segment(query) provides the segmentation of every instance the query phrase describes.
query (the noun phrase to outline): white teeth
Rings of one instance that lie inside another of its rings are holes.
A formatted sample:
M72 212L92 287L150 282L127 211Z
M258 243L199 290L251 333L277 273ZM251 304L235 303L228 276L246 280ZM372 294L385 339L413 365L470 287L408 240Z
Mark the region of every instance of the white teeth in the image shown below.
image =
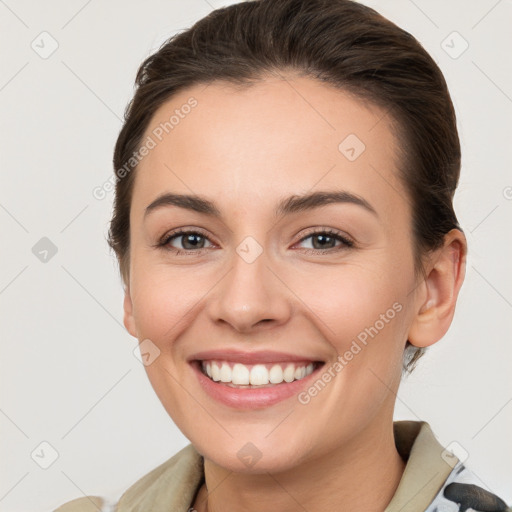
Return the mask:
M212 363L211 364L211 373L208 373L208 367L206 367L206 371L208 375L209 376L215 381L219 381L220 379L220 370L218 365L216 365L218 364L214 362Z
M282 382L283 382L283 371L281 367L282 366L275 364L277 365L272 366L269 373L269 382L273 384L278 384Z
M265 366L261 364L256 364L258 365L253 366L250 372L250 385L264 385L269 384L269 373Z
M314 369L314 364L310 363L306 366L303 364L283 363L270 365L268 364L245 365L240 363L236 363L232 366L226 361L203 361L202 366L203 372L216 382L230 383L236 386L245 386L249 385L256 386L263 386L271 384L279 384L283 382L291 382L302 379L312 373Z
M250 373L248 368L242 364L236 363L233 367L232 372L231 383L238 385L248 385L250 382Z
M291 382L294 380L295 376L295 366L292 364L288 364L283 373L283 377L285 382Z
M232 372L230 366L226 363L222 363L222 365L220 369L220 381L223 382L231 382L232 378Z

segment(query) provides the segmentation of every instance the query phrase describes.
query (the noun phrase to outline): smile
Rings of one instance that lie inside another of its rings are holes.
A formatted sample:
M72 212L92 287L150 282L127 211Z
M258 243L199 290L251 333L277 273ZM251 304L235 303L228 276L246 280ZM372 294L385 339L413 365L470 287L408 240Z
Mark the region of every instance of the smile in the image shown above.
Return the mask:
M188 363L201 389L215 403L241 410L263 409L287 400L293 400L317 377L325 363L323 358L311 357L311 354L262 350L254 351L226 349L212 349L191 354L188 358Z
M250 365L238 362L215 360L203 360L201 363L201 372L215 382L219 382L231 387L244 388L268 387L300 380L312 374L316 367L316 363L311 361L293 362L286 362L259 364Z

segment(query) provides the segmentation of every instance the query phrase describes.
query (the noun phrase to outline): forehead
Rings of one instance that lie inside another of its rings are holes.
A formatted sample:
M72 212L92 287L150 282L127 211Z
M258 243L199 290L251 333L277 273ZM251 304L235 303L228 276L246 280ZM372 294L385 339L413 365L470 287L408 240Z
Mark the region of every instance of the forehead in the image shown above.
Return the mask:
M397 142L391 128L391 120L385 111L344 91L305 77L267 78L250 86L237 87L225 82L195 85L176 94L157 110L147 127L143 140L153 139L154 146L140 163L137 170L133 207L140 200L140 207L159 193L170 191L207 195L220 201L224 198L237 199L241 203L259 196L262 208L267 202L270 208L283 193L302 193L316 189L341 188L361 195L384 210L406 210L404 190L397 176Z

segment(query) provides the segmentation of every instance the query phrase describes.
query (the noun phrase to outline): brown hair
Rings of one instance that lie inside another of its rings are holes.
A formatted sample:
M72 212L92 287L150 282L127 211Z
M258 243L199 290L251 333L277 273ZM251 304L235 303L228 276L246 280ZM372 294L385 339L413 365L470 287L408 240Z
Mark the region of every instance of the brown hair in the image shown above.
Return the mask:
M136 75L136 91L125 111L125 120L116 143L113 162L117 179L113 213L107 240L117 256L123 281L128 283L130 232L129 217L136 162L132 157L137 151L150 121L157 109L175 93L189 86L221 80L246 87L272 72L291 71L325 82L382 108L389 114L400 152L398 174L405 186L413 213L413 238L416 272L424 274L423 255L442 246L445 234L453 228L460 229L452 203L459 176L461 156L455 113L444 77L435 62L416 39L371 8L350 0L259 0L243 2L215 10L188 29L170 38L141 64ZM425 349L414 347L407 340L403 365L405 373L412 370Z

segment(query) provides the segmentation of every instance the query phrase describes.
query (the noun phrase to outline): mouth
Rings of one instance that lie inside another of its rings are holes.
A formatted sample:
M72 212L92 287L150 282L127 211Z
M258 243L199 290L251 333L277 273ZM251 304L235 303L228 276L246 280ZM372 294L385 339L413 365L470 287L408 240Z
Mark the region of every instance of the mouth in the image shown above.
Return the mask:
M242 409L258 409L265 408L287 399L295 397L308 386L312 383L325 363L324 361L274 352L264 352L252 353L232 351L209 351L194 356L189 362L203 390L211 398L231 408Z
M199 361L201 373L213 381L231 387L241 389L250 389L270 387L301 380L312 374L317 367L324 363L311 361L293 362L286 362L259 364L250 365L237 362L218 360L204 360Z

